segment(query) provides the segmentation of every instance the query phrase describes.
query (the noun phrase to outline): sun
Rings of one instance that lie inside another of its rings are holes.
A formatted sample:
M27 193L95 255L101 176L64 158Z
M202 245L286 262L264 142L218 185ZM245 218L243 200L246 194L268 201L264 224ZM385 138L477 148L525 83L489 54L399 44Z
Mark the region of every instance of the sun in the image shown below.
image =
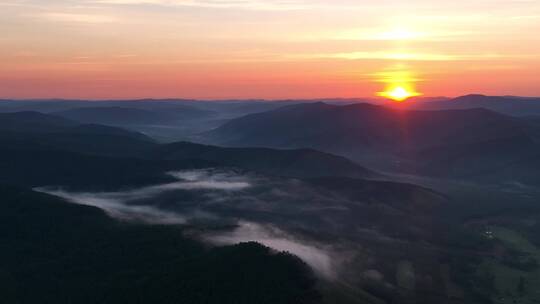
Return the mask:
M409 89L403 86L396 86L384 92L381 92L377 95L391 99L397 102L402 102L408 99L408 98L421 95L421 94Z

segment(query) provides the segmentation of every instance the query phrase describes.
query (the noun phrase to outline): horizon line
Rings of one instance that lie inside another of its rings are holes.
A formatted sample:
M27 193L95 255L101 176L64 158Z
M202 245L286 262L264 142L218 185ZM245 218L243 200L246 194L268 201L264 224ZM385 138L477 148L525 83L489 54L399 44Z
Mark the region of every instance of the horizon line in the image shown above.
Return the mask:
M373 97L329 97L307 98L277 98L273 99L261 98L196 98L170 97L148 97L126 98L80 98L48 97L22 98L0 97L0 101L85 101L92 102L115 101L192 101L215 102L240 101L265 102L303 101L330 100L379 100L383 101L388 99L375 96ZM517 98L540 98L540 96L501 95L488 95L480 93L470 93L466 94L453 96L426 96L412 97L408 99L433 99L431 98L451 99L468 96L502 97Z

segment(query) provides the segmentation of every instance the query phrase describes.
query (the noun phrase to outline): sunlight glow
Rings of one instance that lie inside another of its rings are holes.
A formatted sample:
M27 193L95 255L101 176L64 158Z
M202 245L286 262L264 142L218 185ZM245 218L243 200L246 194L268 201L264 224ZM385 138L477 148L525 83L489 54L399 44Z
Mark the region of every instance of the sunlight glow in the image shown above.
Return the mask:
M379 92L375 95L390 99L397 102L402 102L411 97L424 95L416 91L416 83L423 81L423 79L419 78L407 65L399 64L384 71L373 74L375 81L380 82L385 84L385 89L383 92Z
M385 97L391 99L395 101L400 102L404 101L411 97L423 95L411 89L404 86L395 86L384 92L379 92L378 95L379 96Z
M423 38L425 35L422 33L416 32L405 28L399 27L397 27L389 31L381 33L377 35L376 39L381 40L411 40Z

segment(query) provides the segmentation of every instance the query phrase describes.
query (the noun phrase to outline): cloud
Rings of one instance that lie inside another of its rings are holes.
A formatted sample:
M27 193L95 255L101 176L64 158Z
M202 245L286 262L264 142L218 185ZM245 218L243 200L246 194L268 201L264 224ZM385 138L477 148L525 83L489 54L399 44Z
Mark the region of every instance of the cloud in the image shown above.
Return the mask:
M95 0L91 3L101 4L118 5L151 5L185 7L215 8L220 9L236 9L259 10L294 10L303 9L309 7L309 3L304 1L286 0L238 0L234 1L226 0Z
M499 59L509 57L496 54L473 54L467 55L455 54L439 54L429 53L380 51L366 52L359 51L357 52L329 53L325 54L307 54L293 55L294 58L315 59L331 59L354 60L378 60L401 61L458 61L481 60Z
M361 28L363 29L352 29L330 33L332 32L325 33L322 35L334 40L367 41L446 41L459 40L466 36L479 35L479 32L461 30L461 31L456 30L434 29L426 30L423 26L421 31L413 28L398 26L391 28L387 28L375 27L371 29Z
M38 16L51 21L60 22L82 23L93 24L101 24L112 23L118 21L116 17L108 15L92 14L70 13L66 13L51 12L47 13L44 13Z

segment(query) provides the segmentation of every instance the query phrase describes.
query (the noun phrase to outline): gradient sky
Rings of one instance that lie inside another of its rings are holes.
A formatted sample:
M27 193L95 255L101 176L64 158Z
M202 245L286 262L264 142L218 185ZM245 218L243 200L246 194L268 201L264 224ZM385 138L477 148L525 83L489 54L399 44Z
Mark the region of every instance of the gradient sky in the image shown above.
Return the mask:
M471 93L540 96L540 0L380 0L374 1L344 0L1 0L0 8L0 98L119 98L168 97L222 99L229 98L268 98L372 97L389 85L402 82L429 96L453 96Z

